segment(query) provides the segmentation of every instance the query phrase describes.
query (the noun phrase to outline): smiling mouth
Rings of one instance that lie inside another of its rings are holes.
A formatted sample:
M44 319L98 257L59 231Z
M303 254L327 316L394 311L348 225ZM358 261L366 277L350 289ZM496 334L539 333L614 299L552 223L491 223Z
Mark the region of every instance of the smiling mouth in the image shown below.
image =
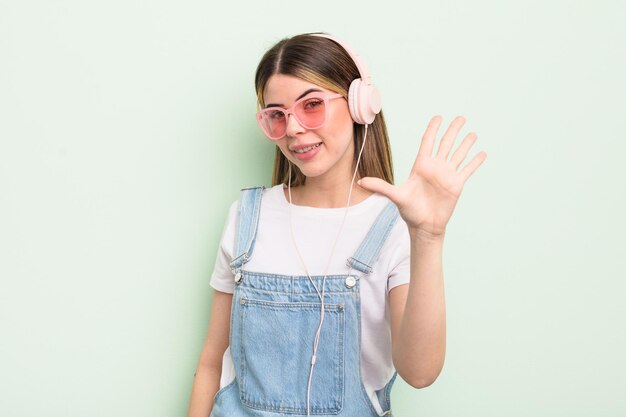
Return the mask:
M317 143L317 144L309 146L304 148L293 150L292 152L300 154L305 153L311 150L320 146L321 144L322 143Z

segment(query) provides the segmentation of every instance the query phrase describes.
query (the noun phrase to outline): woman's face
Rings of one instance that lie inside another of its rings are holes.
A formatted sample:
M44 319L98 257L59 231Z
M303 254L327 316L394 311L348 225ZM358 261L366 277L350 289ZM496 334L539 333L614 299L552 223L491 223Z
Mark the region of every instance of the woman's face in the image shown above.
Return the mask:
M288 116L285 136L275 141L285 157L298 167L306 177L318 177L329 176L343 181L345 176L352 178L354 148L353 141L353 121L350 115L347 102L343 97L328 101L328 111L326 121L322 127L315 129L307 129L300 125L293 115ZM331 95L335 92L293 76L281 74L274 74L269 78L264 91L264 100L266 106L275 105L285 108L291 107L294 102L315 92L325 92ZM320 145L304 153L297 153L296 150L319 144Z

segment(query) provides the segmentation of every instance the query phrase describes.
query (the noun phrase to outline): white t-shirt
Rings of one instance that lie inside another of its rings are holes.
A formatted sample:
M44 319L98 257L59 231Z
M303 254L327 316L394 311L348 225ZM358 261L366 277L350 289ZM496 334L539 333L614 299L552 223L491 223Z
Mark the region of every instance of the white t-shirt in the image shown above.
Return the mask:
M388 292L392 287L410 283L410 239L406 223L399 217L382 248L378 259L373 266L373 272L366 275L347 266L346 260L355 253L377 216L389 201L386 196L376 193L359 203L349 207L347 216L335 247L327 275L347 274L360 275L361 318L361 370L364 387L378 413L383 414L375 391L381 389L391 377L394 371L391 352L391 339L390 316L388 305ZM282 184L263 190L258 230L252 256L244 266L245 270L257 272L290 275L307 275L294 245L289 222L289 203L285 197ZM332 248L345 214L345 208L320 208L291 205L293 227L296 244L310 275L324 275ZM235 283L230 267L233 255L237 213L237 200L231 205L219 248L210 284L214 289L228 293L234 293ZM229 348L224 352L220 389L231 383L236 375Z

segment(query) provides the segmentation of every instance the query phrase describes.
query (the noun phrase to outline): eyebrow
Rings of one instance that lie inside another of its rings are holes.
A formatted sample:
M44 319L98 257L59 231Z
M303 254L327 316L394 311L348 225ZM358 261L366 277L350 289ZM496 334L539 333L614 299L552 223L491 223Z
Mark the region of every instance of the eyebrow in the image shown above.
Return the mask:
M297 97L295 101L299 100L300 99L308 94L312 92L323 92L323 91L317 88L310 88ZM283 105L282 104L271 103L269 104L265 104L267 105L263 108L276 107L283 107Z

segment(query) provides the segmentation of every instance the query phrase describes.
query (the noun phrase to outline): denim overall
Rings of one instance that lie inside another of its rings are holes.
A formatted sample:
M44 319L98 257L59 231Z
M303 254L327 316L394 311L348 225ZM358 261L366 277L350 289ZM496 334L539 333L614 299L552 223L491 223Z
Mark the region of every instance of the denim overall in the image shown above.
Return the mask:
M252 255L259 221L262 192L265 187L243 188L239 204L234 258L231 264L236 284L233 295L230 328L230 348L236 376L232 382L216 393L210 417L290 417L307 415L307 391L314 340L320 320L321 301L307 275L295 276L251 272L242 268ZM310 416L371 417L379 416L367 395L361 379L360 358L361 329L360 278L367 279L386 239L399 215L396 206L390 202L380 213L354 255L347 260L350 271L349 275L327 275L325 283L324 316L310 391ZM385 416L391 416L390 395L397 371L385 386L375 392ZM311 276L321 294L323 276Z

